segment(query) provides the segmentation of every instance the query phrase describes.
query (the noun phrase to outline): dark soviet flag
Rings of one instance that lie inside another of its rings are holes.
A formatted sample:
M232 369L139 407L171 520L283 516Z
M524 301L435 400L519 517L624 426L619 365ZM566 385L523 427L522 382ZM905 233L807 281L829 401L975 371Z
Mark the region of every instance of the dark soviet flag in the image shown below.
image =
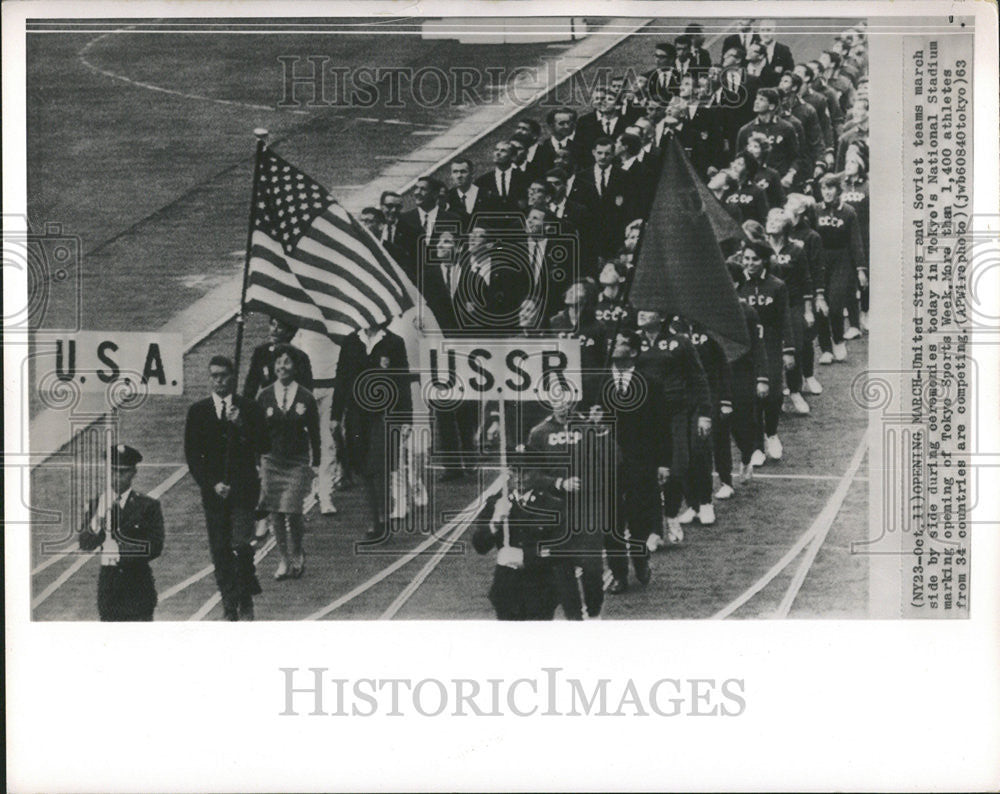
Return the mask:
M676 314L697 322L720 344L730 361L746 353L751 345L743 315L699 186L698 178L678 142L672 138L662 160L661 171L648 219L644 227L629 297L637 310L664 310L668 318Z

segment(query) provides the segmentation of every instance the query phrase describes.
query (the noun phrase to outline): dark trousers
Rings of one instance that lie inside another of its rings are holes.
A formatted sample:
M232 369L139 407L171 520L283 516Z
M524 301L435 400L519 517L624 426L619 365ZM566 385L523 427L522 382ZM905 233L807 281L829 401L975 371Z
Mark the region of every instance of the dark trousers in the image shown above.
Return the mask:
M665 515L670 519L678 515L682 501L687 500L690 506L695 497L691 491L689 474L693 440L692 426L696 419L688 409L675 409L670 415L667 423L670 435L671 460L669 466L670 474L663 490L663 506Z
M731 417L732 436L736 443L741 455L741 462L745 465L749 462L753 453L758 447L758 441L760 437L760 427L756 394L752 390L749 394L743 393L733 395L733 413Z
M505 566L495 566L492 586L488 596L499 620L553 620L557 600L551 567L545 565L515 569Z
M713 453L717 437L716 427L722 424L722 419L717 405L713 411L712 424L712 437L707 439L699 438L693 427L691 434L691 456L686 497L688 506L697 510L700 505L712 503L712 487ZM728 447L728 430L725 443Z
M618 522L611 532L605 535L604 544L610 570L616 579L626 583L628 577L629 558L635 564L637 559L645 559L648 553L645 544L650 534L659 530L661 509L659 488L655 462L637 462L626 459L621 467L623 493L621 515L624 520ZM627 525L629 540L624 539Z
M786 382L791 393L797 393L801 391L804 376L803 369L803 362L805 355L805 348L813 344L808 339L807 329L804 314L804 308L802 304L790 306L790 318L796 361L792 369L786 371Z
M445 453L445 467L446 471L460 471L465 468L473 468L475 464L474 458L478 450L475 445L475 435L479 422L479 402L466 399L453 408L436 410L435 415L435 422L437 430L435 453Z
M832 344L843 343L844 327L844 309L848 307L850 299L856 287L856 275L848 262L839 257L832 257L827 260L827 284L826 297L829 310L828 317L817 316L817 330L820 347L825 352L832 352Z
M261 589L256 576L253 550L250 544L254 536L254 508L244 505L232 504L213 495L203 495L203 505L206 521L210 553L214 568L215 577L225 610L229 611L252 604L252 596L260 593Z
M805 328L804 343L800 360L796 362L800 369L802 379L813 377L815 370L815 348L814 344L817 336L817 326L815 321L813 326ZM814 314L815 320L819 320L821 316Z
M713 418L712 435L712 444L715 469L718 473L721 483L732 486L732 471L731 422L732 414L719 414Z
M603 562L599 555L582 555L578 557L561 558L554 563L555 582L559 600L566 618L570 620L583 620L585 615L592 618L599 616L604 600L603 575ZM581 569L581 577L577 577L577 568Z
M113 622L152 621L157 599L153 577L148 564L108 566L102 565L98 578L97 604L100 620L104 622Z
M347 432L346 440L353 470L361 476L372 529L380 533L385 531L388 499L388 476L391 465L398 461L391 461L387 454L387 429L384 415L376 416L358 420Z
M757 449L763 450L764 436L772 436L777 434L783 400L783 396L780 390L776 390L772 388L767 398L757 398L756 406L758 421Z

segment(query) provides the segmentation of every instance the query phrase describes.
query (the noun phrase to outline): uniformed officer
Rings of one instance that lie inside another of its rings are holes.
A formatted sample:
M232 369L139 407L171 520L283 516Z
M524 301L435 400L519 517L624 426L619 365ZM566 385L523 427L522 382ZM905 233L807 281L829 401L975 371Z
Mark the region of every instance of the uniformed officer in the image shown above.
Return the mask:
M558 602L551 558L544 543L553 540L557 534L548 518L548 511L557 506L557 500L541 492L519 489L514 481L507 496L499 494L488 502L486 508L491 516L488 522L478 522L471 541L478 554L484 554L495 548L497 555L492 584L488 596L499 620L552 620Z
M151 621L158 600L150 563L161 555L164 543L164 524L160 504L156 499L134 491L132 485L142 455L133 447L120 443L111 449L111 481L106 492L92 501L78 535L79 547L85 551L99 550L101 565L98 581L97 607L101 621Z
M781 460L783 449L777 433L783 399L784 371L794 366L795 352L786 284L769 272L768 262L772 251L766 243L750 242L743 249L743 265L745 280L737 293L756 309L764 332L764 341L768 362L769 394L758 401L758 411L764 438L758 436L757 447L751 461L754 466L763 465L768 457L775 460Z
M839 175L829 174L821 178L820 187L823 200L817 207L817 231L821 239L826 279L826 296L829 307L827 315L818 319L818 337L822 353L820 364L830 364L833 360L842 361L848 357L844 340L844 310L857 287L866 288L868 269L856 214L853 208L842 201L842 187Z

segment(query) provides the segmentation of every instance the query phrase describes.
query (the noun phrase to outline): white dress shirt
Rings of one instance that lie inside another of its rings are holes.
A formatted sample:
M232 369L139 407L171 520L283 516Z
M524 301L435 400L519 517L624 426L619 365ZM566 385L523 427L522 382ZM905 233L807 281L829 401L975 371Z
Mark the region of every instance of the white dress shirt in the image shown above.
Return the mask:
M428 239L432 236L438 212L438 207L436 204L431 210L426 211L418 207L418 213L421 221L421 225Z
M294 401L298 386L297 382L293 381L287 386L283 385L279 380L274 382L275 397L279 407L283 412L287 412Z
M463 201L466 213L471 214L475 205L476 200L478 193L478 186L473 183L464 193L464 197L462 190L458 189L459 198Z

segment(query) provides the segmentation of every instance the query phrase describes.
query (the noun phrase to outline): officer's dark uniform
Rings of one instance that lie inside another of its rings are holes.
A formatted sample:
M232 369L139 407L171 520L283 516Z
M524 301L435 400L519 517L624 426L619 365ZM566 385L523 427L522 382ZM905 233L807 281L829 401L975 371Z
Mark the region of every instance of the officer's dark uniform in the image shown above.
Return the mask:
M498 559L488 597L499 620L552 620L558 602L551 560L544 544L558 536L559 530L553 524L550 513L558 508L558 500L537 491L516 492L510 493L511 507L507 521L509 547L520 551L521 559L509 561L504 553L504 534L502 526L491 526L488 519L499 496L488 501L485 512L486 520L478 521L472 537L473 546L479 554L484 554L493 549L498 549Z
M788 301L788 292L785 283L769 272L769 268L765 265L756 276L746 276L746 281L738 287L737 294L755 308L764 331L764 343L767 355L769 384L770 390L768 397L759 401L759 410L764 432L767 436L776 435L783 401L784 374L783 355L795 353ZM758 436L757 448L763 450L763 437Z
M583 620L585 611L590 618L599 615L603 600L603 563L601 555L604 539L602 533L588 532L582 521L580 504L581 497L595 487L588 472L593 466L592 460L585 463L586 450L593 445L592 424L584 433L584 423L577 420L559 421L551 415L530 431L524 458L528 466L524 476L525 486L553 500L553 508L557 513L558 540L550 544L557 591L566 619ZM573 476L581 477L581 491L566 493L562 482ZM582 569L581 584L577 584L576 567Z
M785 283L787 290L793 346L795 350L796 360L795 366L786 372L787 384L791 393L801 392L803 375L801 364L807 344L811 347L812 342L805 320L805 301L813 299L812 283L804 246L798 240L788 239L780 247L772 252L769 265L771 272Z
M81 551L101 550L101 567L98 579L97 607L101 621L151 621L158 600L150 563L161 555L164 544L164 525L160 502L129 488L124 505L120 505L120 495L114 495L112 505L97 515L101 502L99 498L92 501L77 536ZM119 445L112 449L112 466L135 467L142 459L141 454L129 445Z
M850 205L831 206L822 203L817 206L817 231L821 239L826 281L826 294L830 315L818 319L818 338L821 349L825 352L832 351L832 344L843 343L843 312L857 286L857 270L868 271L856 213Z
M728 444L729 422L728 412L732 410L732 373L724 351L702 328L693 326L690 337L707 377L712 409L712 433L713 442L717 433L724 432ZM696 510L703 504L710 504L712 500L713 443L693 436L690 482L686 492L692 497L687 506ZM731 470L731 454L724 457L728 457Z

